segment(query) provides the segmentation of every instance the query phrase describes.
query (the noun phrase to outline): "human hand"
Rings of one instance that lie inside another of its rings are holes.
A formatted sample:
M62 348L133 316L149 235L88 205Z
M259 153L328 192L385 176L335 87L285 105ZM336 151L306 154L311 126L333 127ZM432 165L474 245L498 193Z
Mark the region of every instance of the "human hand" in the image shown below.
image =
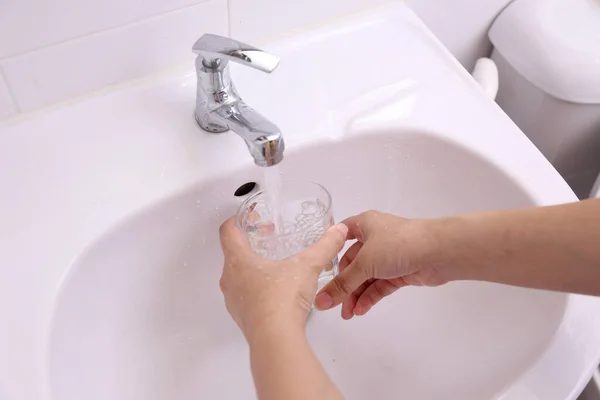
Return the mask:
M342 221L349 229L348 240L357 238L357 242L350 247L340 261L340 273L320 291L315 300L315 305L318 309L325 310L343 303L341 312L342 318L349 319L356 315L363 315L382 299L404 286L410 285L421 286L436 286L447 282L449 278L446 270L434 260L437 247L437 242L432 224L434 220L410 220L376 211L369 211Z
M220 236L224 257L224 266L220 286L225 298L227 310L243 332L247 339L261 326L271 323L282 325L287 322L303 329L312 306L317 287L318 275L337 255L343 248L348 230L345 225L339 224L329 228L319 241L300 253L283 260L270 260L262 258L253 252L245 235L236 225L235 218L230 218L220 227Z

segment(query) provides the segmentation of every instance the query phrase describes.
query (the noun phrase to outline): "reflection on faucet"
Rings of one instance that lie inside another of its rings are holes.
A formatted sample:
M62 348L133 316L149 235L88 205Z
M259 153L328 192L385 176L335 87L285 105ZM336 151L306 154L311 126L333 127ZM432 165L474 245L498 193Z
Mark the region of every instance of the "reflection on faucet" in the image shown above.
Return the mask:
M259 166L270 166L278 164L283 158L284 146L283 138L279 128L244 102L239 95L231 79L228 62L233 61L269 73L277 67L279 59L275 56L231 39L215 35L205 34L193 45L193 51L198 54L195 62L198 81L195 117L201 128L209 132L217 133L232 130L244 139L255 162Z

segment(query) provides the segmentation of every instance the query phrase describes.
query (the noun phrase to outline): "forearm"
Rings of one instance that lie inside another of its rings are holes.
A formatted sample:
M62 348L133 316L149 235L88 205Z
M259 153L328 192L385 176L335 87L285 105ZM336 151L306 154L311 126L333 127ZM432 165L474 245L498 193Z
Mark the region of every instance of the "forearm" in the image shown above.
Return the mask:
M343 398L322 367L309 345L303 329L299 327L285 325L285 323L264 326L248 339L250 346L252 372L259 400L278 400L282 399L291 400L337 400Z
M438 227L438 236L441 250L440 255L445 258L455 272L455 279L482 280L536 288L600 295L600 200L589 200L582 202L564 205L523 210L499 211L471 214L446 219Z

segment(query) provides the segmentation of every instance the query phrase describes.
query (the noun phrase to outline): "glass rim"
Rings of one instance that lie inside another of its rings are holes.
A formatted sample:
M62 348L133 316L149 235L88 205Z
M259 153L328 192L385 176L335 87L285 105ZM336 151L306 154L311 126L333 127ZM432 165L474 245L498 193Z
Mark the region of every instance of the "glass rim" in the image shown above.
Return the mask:
M241 223L242 210L254 199L266 193L266 189L260 189L260 190L246 198L240 205L236 214L236 224L239 229L246 234L246 232L243 227ZM326 195L328 202L324 215L329 213L332 207L332 197L328 189L327 189L321 184L317 182L313 181L298 181L292 180L290 181L282 181L282 188L287 184L311 184L318 187L323 190ZM294 235L300 232L291 232L288 233L277 235L279 237L284 237Z

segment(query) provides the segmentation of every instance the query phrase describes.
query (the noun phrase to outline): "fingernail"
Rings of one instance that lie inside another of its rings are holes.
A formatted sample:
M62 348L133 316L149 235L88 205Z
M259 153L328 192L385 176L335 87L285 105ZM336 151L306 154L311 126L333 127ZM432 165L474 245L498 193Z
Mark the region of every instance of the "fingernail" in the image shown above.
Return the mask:
M315 307L320 310L326 310L332 307L334 302L333 301L333 300L329 294L324 292L316 296L315 301Z
M339 231L345 236L347 235L349 228L344 224L342 223L338 223L340 224L335 225L335 228Z

